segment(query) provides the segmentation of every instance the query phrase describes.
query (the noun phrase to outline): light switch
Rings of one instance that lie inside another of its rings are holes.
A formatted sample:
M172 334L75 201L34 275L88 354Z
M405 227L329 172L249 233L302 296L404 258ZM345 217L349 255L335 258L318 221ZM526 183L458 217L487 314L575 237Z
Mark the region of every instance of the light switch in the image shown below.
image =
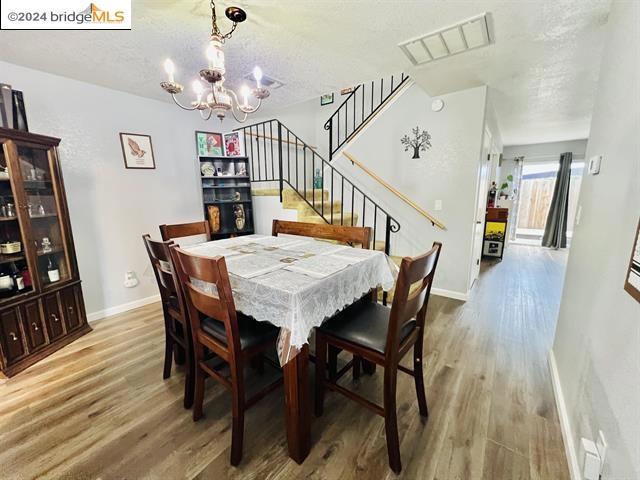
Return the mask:
M434 210L437 211L441 211L442 209L442 200L435 200L434 206Z
M594 156L589 159L588 169L588 173L591 175L595 175L599 174L600 170L601 160L602 162L602 156Z

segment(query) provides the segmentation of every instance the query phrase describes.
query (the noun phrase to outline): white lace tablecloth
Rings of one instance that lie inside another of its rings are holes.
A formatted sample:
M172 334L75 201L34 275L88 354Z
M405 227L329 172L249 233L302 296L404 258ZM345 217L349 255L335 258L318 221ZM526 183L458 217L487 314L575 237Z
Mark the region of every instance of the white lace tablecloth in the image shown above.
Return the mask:
M278 354L282 366L292 359L307 342L312 329L318 326L326 319L358 300L373 288L380 287L387 291L393 286L397 273L397 268L384 252L358 249L299 237L273 237L257 235L252 235L204 243L184 248L192 253L204 256L225 256L235 303L237 310L260 321L266 321L281 328L278 344ZM197 287L212 292L212 285L194 282Z

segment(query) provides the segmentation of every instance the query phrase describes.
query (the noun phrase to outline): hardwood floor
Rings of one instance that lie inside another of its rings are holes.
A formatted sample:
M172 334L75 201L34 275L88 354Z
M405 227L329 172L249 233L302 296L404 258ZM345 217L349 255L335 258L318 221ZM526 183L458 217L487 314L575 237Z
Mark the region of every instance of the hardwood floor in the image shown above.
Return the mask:
M207 384L203 419L196 424L182 405L183 371L175 368L170 379L162 381L164 337L161 308L156 304L92 323L93 332L15 377L0 383L0 478L235 478L392 479L396 477L388 468L383 419L339 395L327 392L323 417L313 420L311 453L302 466L295 463L287 456L282 390L277 390L246 413L244 457L239 468L229 467L231 414L230 395L213 381ZM433 296L428 315L425 343L425 380L430 416L426 425L420 419L412 378L399 372L398 397L398 419L403 467L401 479L530 479L563 480L569 477L547 364L547 354L552 342L566 258L566 253L512 244L501 263L487 263L468 303ZM345 376L344 384L382 403L382 376L379 370L372 378L364 374L356 384Z

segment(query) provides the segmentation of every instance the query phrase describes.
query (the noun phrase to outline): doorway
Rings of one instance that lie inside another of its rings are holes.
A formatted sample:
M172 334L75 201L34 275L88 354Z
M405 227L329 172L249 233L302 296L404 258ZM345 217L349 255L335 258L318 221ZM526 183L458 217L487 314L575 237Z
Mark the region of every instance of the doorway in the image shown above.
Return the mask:
M559 166L559 162L530 162L524 161L519 191L519 199L516 217L515 243L540 246L546 223L547 216L549 212ZM568 208L567 231L567 241L569 246L572 238L578 203L578 199L584 168L584 161L573 161L571 167L571 171Z

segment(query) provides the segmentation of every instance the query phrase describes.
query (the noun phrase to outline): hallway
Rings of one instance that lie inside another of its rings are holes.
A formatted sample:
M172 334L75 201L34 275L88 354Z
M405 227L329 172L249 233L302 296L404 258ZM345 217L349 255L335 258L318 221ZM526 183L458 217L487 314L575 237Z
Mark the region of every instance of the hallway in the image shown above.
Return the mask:
M155 304L92 323L95 331L19 375L0 384L0 478L41 476L157 478L396 478L387 466L383 419L331 392L326 398L324 416L312 424L312 451L302 466L296 464L286 455L282 393L274 393L247 413L245 455L239 468L228 467L230 436L229 396L220 385L208 384L204 418L195 425L182 406L182 376L180 370L161 383L164 337L159 304ZM430 411L429 423L421 424L411 378L399 376L398 416L403 466L402 479L533 479L558 480L569 479L547 362L561 290L566 253L512 244L501 263L487 263L468 303L433 296L425 341L426 388ZM351 387L380 402L382 395L382 374L364 378Z

